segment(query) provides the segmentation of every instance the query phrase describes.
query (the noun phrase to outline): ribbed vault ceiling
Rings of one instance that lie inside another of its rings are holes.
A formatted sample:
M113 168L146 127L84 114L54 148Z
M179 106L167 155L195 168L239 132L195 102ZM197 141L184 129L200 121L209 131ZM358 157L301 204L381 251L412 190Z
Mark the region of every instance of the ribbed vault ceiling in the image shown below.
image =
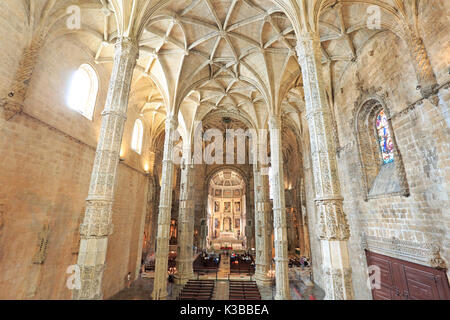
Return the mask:
M258 124L266 119L255 119L260 107L267 113L271 108L274 113L281 103L280 99L299 74L299 69L295 56L295 35L288 19L271 1L227 0L218 1L206 0L173 1L155 14L146 26L141 43L144 52L149 54L148 60L142 59L146 71L164 75L162 82L167 86L168 91L176 93L174 99L170 101L172 110L176 110L186 95L194 89L200 93L201 117L195 116L198 121L209 112L218 108L245 113Z
M140 55L132 88L131 107L141 114L155 127L154 133L159 135L165 114L180 110L185 131L189 134L194 120L201 120L209 114L220 111L247 118L252 125L262 128L266 126L268 112L292 116L304 108L302 98L300 72L295 54L296 39L294 29L298 32L300 28L310 28L319 32L322 45L322 62L328 65L329 78L325 77L329 100L332 104L333 92L346 68L358 58L358 53L375 34L389 30L401 37L404 29L417 27L417 20L423 0L302 0L303 7L296 7L297 0L88 0L7 0L23 10L24 31L31 36L40 33L47 34L47 42L57 41L60 37L69 37L91 54L95 62L111 67L115 40L118 35L139 35ZM78 30L69 30L66 25L66 8L73 4L80 6L82 14L82 28ZM380 30L368 30L367 25L367 8L372 5L379 6L382 16L382 25ZM302 11L305 17L302 21Z

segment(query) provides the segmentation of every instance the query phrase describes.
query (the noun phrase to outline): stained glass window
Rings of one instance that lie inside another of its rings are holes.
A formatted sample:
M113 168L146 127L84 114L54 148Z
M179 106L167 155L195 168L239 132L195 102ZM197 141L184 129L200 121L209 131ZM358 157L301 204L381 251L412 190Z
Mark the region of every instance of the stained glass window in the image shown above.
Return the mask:
M388 120L385 113L383 108L383 110L381 110L376 119L376 127L378 135L378 138L384 164L390 163L394 161L394 146L390 132Z

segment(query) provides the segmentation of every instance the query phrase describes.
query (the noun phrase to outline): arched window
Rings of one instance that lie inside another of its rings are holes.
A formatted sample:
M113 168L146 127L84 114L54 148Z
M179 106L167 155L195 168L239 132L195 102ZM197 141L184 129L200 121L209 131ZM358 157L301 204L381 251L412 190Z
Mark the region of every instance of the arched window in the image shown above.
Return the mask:
M387 164L394 161L394 146L392 138L390 131L389 124L383 108L378 114L376 118L376 128L378 136L378 140L382 156L383 164Z
M401 155L395 140L395 131L391 124L389 109L381 98L376 98L370 97L355 110L355 136L358 147L364 194L364 198L366 201L388 195L400 195L409 196L409 188Z
M98 91L98 79L97 75L95 71L91 66L87 64L82 64L79 68L75 73L72 78L68 95L67 102L70 108L79 112L88 119L92 120L92 118L96 102Z
M132 141L131 148L136 152L140 155L142 151L143 135L143 125L141 120L139 119L138 118L135 122L132 137Z

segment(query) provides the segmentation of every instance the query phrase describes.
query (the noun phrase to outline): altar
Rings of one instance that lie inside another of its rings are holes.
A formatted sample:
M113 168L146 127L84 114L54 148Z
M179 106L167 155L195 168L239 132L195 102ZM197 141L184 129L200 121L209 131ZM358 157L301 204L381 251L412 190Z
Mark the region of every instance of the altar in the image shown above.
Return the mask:
M216 250L240 250L244 249L247 245L246 235L245 231L247 226L247 212L245 204L246 200L245 190L246 190L244 181L238 172L227 170L222 170L213 175L209 183L210 187L208 197L208 205L207 226L208 230L207 243L207 247Z
M219 250L222 248L229 248L233 250L240 250L244 249L243 243L243 239L237 239L234 234L233 232L225 232L225 231L220 233L219 237L211 240L211 247L215 250Z

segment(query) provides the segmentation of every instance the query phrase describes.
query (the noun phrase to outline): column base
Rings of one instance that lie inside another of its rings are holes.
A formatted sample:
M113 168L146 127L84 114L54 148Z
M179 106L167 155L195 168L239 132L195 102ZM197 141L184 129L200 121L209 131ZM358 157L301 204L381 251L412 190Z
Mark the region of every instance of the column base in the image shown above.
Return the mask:
M168 293L166 289L165 291L160 293L158 297L159 298L156 298L156 294L154 291L152 294L152 299L155 300L166 300L167 296L168 298Z
M261 274L255 273L254 278L258 285L265 286L271 286L272 284L272 279L270 278L265 274Z
M91 296L82 296L80 290L74 289L72 293L72 300L103 300L103 294L101 293Z
M175 274L174 276L174 280L176 284L185 284L190 280L194 279L195 277L194 273L190 274Z
M291 296L287 296L286 294L282 294L276 293L275 298L273 299L278 300L291 300Z

